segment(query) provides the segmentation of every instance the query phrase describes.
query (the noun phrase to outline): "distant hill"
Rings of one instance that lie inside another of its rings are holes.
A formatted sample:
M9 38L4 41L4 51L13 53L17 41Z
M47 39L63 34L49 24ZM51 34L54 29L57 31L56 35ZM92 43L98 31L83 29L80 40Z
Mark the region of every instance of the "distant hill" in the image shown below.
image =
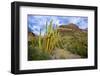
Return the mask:
M58 29L58 30L62 36L71 36L80 37L80 36L85 34L86 36L87 34L87 28L85 29L81 29L75 24L71 23L67 25L60 25Z
M76 25L72 23L71 23L67 25L60 25L61 28L67 28L77 30L79 30L79 27Z
M80 29L76 24L71 23L67 25L60 25L58 29L58 30L63 32L74 31L87 32L88 28L84 29Z
M28 41L31 41L32 39L35 35L34 33L30 32L28 32Z
M76 34L80 35L80 33L87 33L88 28L84 29L80 29L76 24L71 23L67 25L60 25L58 29L57 30L62 34L60 35L65 35L69 36L72 35L76 35ZM28 31L28 41L30 41L33 37L37 37L37 35L36 35L32 32Z
M70 33L75 33L73 32L77 31L81 32L82 30L76 25L72 23L71 23L67 25L60 25L58 29L58 31L64 35L67 33L67 34Z
M84 32L87 32L88 30L88 28L84 28L86 29L80 29Z

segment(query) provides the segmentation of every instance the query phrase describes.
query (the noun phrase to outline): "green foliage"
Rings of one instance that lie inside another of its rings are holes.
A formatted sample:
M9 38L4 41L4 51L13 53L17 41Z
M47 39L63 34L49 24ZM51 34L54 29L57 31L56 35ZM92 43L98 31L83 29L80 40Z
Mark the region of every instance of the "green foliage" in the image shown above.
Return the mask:
M63 37L63 42L64 42L64 45L63 45L65 49L71 51L73 54L77 54L80 55L81 57L86 58L87 57L87 34L86 33L77 34L77 35L75 34L77 32L73 33L72 37L71 35L70 36L65 36L65 38ZM66 39L65 39L66 38Z
M38 39L40 40L38 40L39 44L39 49L42 49L42 44L41 39L42 41L41 32L41 28L40 30L40 34Z
M46 33L43 37L41 34L41 30L40 28L40 32L39 36L34 36L32 40L30 41L28 41L28 60L45 60L52 59L52 54L56 48L59 49L63 49L63 51L69 51L74 54L81 56L82 58L86 58L88 53L87 52L87 47L88 47L87 43L88 45L87 40L87 32L83 32L78 30L73 30L75 31L71 30L73 31L61 32L57 29L62 27L59 27L56 25L56 29L53 28L53 24L52 22L54 21L50 21L49 25L46 21L46 28L45 26L46 30ZM62 28L66 29L66 27L64 27Z
M40 60L38 59L43 60L44 59L45 61L48 57L48 60L50 58L50 54L51 54L53 50L56 46L57 45L60 38L59 37L59 33L56 28L54 31L53 27L52 20L48 26L47 21L46 24L46 34L43 38L41 35L41 31L40 29L40 33L38 37L36 38L34 39L36 40L32 40L28 42L29 49L28 47L29 55L28 53L29 57L29 60Z
M41 51L39 48L30 46L28 48L28 60L46 60L50 59L50 55L48 53L42 52Z
M57 30L57 25L55 30L53 27L52 20L48 26L46 22L46 28L47 32L46 30L46 35L43 42L43 47L44 49L43 50L48 53L51 54L53 50L56 46L57 45L60 38L59 37L59 32Z

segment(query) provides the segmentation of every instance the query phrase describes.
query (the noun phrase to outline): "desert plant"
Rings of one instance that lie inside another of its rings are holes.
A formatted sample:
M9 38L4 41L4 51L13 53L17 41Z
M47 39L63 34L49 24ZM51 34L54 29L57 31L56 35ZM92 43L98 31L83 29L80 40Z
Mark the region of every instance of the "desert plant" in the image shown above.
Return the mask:
M85 36L86 37L82 36L80 36L83 35L81 32L81 35L79 36L77 36L73 35L71 39L70 38L68 42L69 44L67 46L67 50L68 50L73 53L76 54L80 55L81 57L86 58L87 56L87 37Z
M28 46L29 53L28 51L29 55L29 60L39 60L40 59L41 60L46 59L44 60L49 59L50 59L52 51L53 51L55 47L59 47L57 46L59 41L60 41L60 36L58 30L57 31L58 26L56 24L56 29L53 28L53 24L51 23L54 21L50 21L50 22L49 26L46 21L46 32L45 36L42 36L41 34L41 30L40 28L40 33L38 37L36 39L36 36L34 41L34 39L29 42L29 48ZM35 43L37 43L38 41L38 45L35 45Z
M48 26L46 22L46 35L44 40L46 40L42 42L44 42L44 47L45 45L44 49L46 52L51 53L52 53L53 50L56 46L58 42L59 38L59 32L57 30L57 25L55 30L53 27L52 20Z
M28 60L46 60L51 59L51 56L47 53L42 52L38 47L36 47L28 46Z
M41 28L40 31L40 35L39 33L38 43L39 45L38 44L39 49L42 49L42 41L41 32Z

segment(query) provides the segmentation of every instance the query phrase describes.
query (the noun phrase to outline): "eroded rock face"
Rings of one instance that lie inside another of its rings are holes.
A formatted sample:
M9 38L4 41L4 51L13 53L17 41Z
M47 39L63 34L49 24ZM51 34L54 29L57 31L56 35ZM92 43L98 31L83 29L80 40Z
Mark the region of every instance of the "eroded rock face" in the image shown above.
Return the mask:
M61 28L66 28L79 30L80 28L76 25L72 23L71 23L67 25L60 25Z
M28 32L28 41L31 41L36 35L34 33L30 32Z

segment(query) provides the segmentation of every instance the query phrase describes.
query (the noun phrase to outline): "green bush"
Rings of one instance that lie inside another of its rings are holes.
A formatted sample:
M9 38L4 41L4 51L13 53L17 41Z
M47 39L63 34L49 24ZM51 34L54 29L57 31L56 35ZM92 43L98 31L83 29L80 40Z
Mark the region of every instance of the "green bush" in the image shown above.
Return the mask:
M79 36L76 38L74 37L69 40L68 43L70 44L67 45L67 49L72 52L72 53L77 54L84 58L88 57L87 56L87 39L83 37Z
M38 48L29 46L28 49L28 60L46 60L50 59L50 55L46 53L45 53L39 49Z
M73 31L61 32L58 30L59 28L56 24L56 29L53 28L53 22L51 21L48 25L46 21L46 33L43 37L41 34L41 30L40 28L40 32L39 36L34 36L32 40L30 41L28 41L28 60L47 60L52 59L52 53L55 49L55 48L59 49L63 49L65 51L69 51L74 54L80 55L82 58L87 58L88 53L87 50L88 45L86 44L88 44L87 41L87 32L77 31L79 30Z

